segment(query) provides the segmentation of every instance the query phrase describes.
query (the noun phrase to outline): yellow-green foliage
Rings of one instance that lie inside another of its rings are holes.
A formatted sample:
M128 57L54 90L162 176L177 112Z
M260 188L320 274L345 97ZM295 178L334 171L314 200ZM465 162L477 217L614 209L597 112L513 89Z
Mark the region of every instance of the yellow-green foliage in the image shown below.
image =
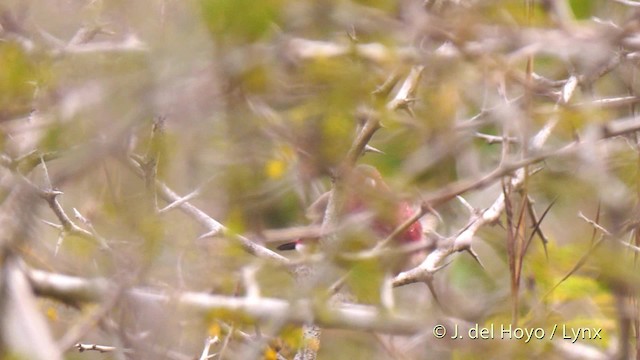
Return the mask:
M262 37L271 29L281 12L281 6L287 2L280 0L269 0L256 2L249 0L201 0L202 16L214 38L234 44L238 42L249 42L257 40Z
M0 119L8 119L18 116L25 116L31 111L36 90L44 91L50 78L47 61L39 61L25 53L23 49L17 44L9 41L1 41L0 46L0 86Z

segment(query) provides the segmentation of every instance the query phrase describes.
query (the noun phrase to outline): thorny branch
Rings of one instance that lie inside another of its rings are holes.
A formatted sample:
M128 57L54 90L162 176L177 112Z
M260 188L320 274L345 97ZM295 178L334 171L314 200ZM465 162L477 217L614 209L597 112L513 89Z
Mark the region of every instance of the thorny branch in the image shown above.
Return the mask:
M575 142L555 151L534 153L530 158L503 165L480 179L473 181L461 181L450 186L431 196L426 196L421 210L409 221L418 219L423 216L429 211L426 205L436 206L468 191L482 188L505 176L507 176L515 171L515 175L510 179L511 187L515 192L524 183L526 175L524 171L525 167L539 162L552 156L557 157L576 153L586 146L594 146L597 141L632 132L640 131L640 121L631 119L621 119L605 124L602 128L600 138L592 141L582 142ZM418 267L399 274L394 280L394 286L400 286L412 283L430 280L435 272L442 268L441 264L451 254L462 251L468 251L475 257L472 247L472 240L479 228L485 225L493 223L497 220L504 209L504 195L500 194L491 206L482 212L481 216L472 216L467 226L459 233L442 244L423 261ZM552 119L539 133L534 142L538 152L550 134L550 129L556 124Z
M483 66L524 87L539 96L556 100L561 108L573 109L588 106L609 107L634 106L640 99L634 95L571 103L574 92L581 87L588 91L594 82L626 61L638 59L637 16L619 26L608 22L599 24L601 28L582 29L574 26L567 16L556 18L558 2L552 2L550 19L559 23L558 29L527 28L522 31L506 32L491 24L475 25L464 35L429 14L424 26L416 31L421 42L420 46L390 46L375 42L343 44L339 42L286 38L277 46L247 46L232 55L240 58L252 53L256 59L273 59L271 52L284 52L290 58L300 60L352 56L382 65L393 58L414 64L461 59L473 60L482 59ZM393 314L380 314L374 309L355 306L343 306L333 309L318 309L306 301L291 302L257 296L259 290L254 286L250 296L237 298L189 292L170 294L135 288L128 291L127 296L146 302L179 304L182 308L204 313L217 309L250 316L263 321L290 321L297 324L307 324L403 334L421 334L426 327L417 320ZM604 124L595 139L583 136L588 141L577 140L557 150L545 151L541 149L553 126L547 126L532 143L532 149L525 149L526 157L517 161L503 162L494 170L479 178L459 181L425 196L420 210L368 255L377 256L393 250L383 248L394 236L438 206L469 191L481 189L502 179L509 182L513 190L521 188L530 174L527 167L549 158L576 154L603 139L632 134L640 130L640 122L634 117ZM294 263L244 236L230 233L227 228L190 202L196 192L181 197L155 176L155 167L144 171L149 159L131 155L126 162L168 204L160 213L178 208L204 227L206 232L202 237L227 236L236 239L247 252L282 266L293 267ZM506 208L504 192L487 209L477 210L463 200L471 215L465 227L443 242L417 267L399 275L395 280L396 286L430 279L452 254L462 251L472 252L473 239L479 228L495 222ZM126 52L152 52L151 48L131 33L121 41L92 41L103 29L98 26L93 28L82 28L68 41L60 40L39 28L48 51L58 56L85 53ZM105 298L114 285L102 279L90 280L32 271L32 284L38 293L72 303L79 301L95 302ZM612 56L585 68L570 69L568 79L547 79L534 73L514 69L511 65L536 53L552 52L568 64L585 53L594 52L610 48ZM360 131L341 168L337 169L332 197L321 229L317 231L325 244L335 242L330 231L338 222L341 177L354 166L380 124L370 116ZM51 225L60 230L62 235L73 235L99 242L106 249L108 244L86 223L84 229L65 213L60 201L61 192L49 183L44 189L33 184L25 177L17 180L45 200L60 223ZM415 100L414 92L425 67L415 65L386 109L394 110L406 108L412 115L410 104ZM0 163L14 173L23 174L42 163L45 173L48 156L34 158L28 153L24 160L0 156ZM0 22L0 32L24 47L26 53L33 53L33 40L8 25L4 16ZM522 139L484 134L475 130L474 136L492 143L519 144ZM400 80L400 76L394 72L380 89L380 94L389 94ZM78 344L78 350L109 351L111 347ZM638 7L637 3L629 0L611 0L628 7ZM607 235L606 229L585 217L586 221ZM423 248L426 244L414 244L414 248L395 250L408 252ZM424 51L434 44L442 44L435 52ZM587 351L573 349L575 357L583 356ZM627 244L632 251L638 252L637 245ZM474 122L470 125L476 129L480 122ZM309 358L315 357L315 348ZM428 1L429 8L435 2Z
M75 236L98 243L104 249L110 249L105 239L93 231L87 230L79 226L67 215L59 201L59 196L63 195L62 191L53 188L48 172L46 163L45 156L40 156L37 164L33 160L27 169L22 167L22 162L20 159L12 160L5 154L2 159L8 159L2 163L20 180L27 185L41 198L46 201L51 210L60 222L60 225L51 223L45 221L45 223L61 231L61 239L66 236ZM42 166L45 177L47 188L44 189L34 184L17 170L19 168L29 171L38 164L38 162ZM46 159L52 159L57 158L54 154L47 154ZM34 151L26 156L21 157L21 159L27 159L36 153ZM56 248L56 253L60 245L59 243Z
M290 260L241 235L237 234L228 233L227 228L223 225L198 208L182 198L161 181L156 179L155 184L156 188L160 195L167 203L172 204L176 203L178 208L201 224L208 232L200 237L210 237L224 235L230 236L238 241L245 251L258 257L269 260L281 265L288 265ZM133 169L138 176L145 177L142 168L143 159L132 154L129 159L126 160L128 165Z

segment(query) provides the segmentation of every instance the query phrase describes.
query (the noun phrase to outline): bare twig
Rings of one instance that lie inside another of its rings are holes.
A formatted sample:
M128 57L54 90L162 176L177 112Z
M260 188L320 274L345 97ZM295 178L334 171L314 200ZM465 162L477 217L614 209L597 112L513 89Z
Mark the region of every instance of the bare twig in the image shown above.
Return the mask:
M391 91L395 86L400 79L400 76L397 70L394 70L387 78L384 83L377 87L373 92L374 95L381 97L386 97Z
M363 116L365 116L365 122L363 127L358 134L347 154L342 168L350 169L355 165L358 159L365 151L369 142L377 130L380 129L380 121L376 114L368 110L364 110Z
M209 356L210 347L215 344L219 342L219 338L216 336L212 337L209 337L205 340L205 344L199 360L206 360L210 357Z
M171 203L166 206L158 211L158 213L164 213L177 207L199 196L199 189L196 189L190 193Z
M596 229L600 231L605 235L607 236L611 236L613 234L606 229L594 221L590 219L589 219L581 212L579 212L578 217L588 223Z
M411 70L409 74L393 99L387 104L387 109L392 110L403 109L410 110L409 105L414 101L415 95L416 90L423 71L425 66L414 66Z
M80 352L89 351L95 351L101 353L109 353L118 350L118 348L113 346L100 345L94 344L88 344L78 343L73 346ZM126 353L128 353L132 351L128 349L126 349L122 350Z
M62 231L60 236L75 236L98 243L102 249L110 249L110 248L106 240L100 236L81 227L74 223L64 210L57 197L63 194L61 191L55 190L42 190L25 178L22 178L31 188L35 190L40 197L45 200L55 215L61 223L60 227ZM49 225L57 227L49 222L44 222Z
M505 137L486 134L475 132L474 135L477 138L484 139L489 144L501 143L505 142L516 143L518 142L518 139L514 137Z
M191 217L207 229L208 236L227 235L237 240L241 245L245 251L260 258L267 259L281 265L287 265L290 263L288 259L241 235L235 234L227 234L227 228L204 212L187 201L180 201L183 198L177 194L161 181L156 180L155 185L160 197L170 204L180 202L179 207L182 211ZM127 159L127 163L134 171L138 176L143 177L143 172L141 168L143 159L138 156L133 155Z

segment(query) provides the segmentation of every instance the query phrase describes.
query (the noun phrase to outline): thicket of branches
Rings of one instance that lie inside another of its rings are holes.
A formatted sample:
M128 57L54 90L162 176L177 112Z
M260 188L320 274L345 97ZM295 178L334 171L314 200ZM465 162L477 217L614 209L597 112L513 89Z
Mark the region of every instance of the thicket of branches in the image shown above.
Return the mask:
M542 1L404 0L348 1L328 0L54 1L42 2L11 0L0 3L0 354L3 359L153 359L478 358L525 358L628 359L640 356L639 252L640 120L636 116L640 46L640 3L630 0L546 0ZM397 197L416 206L414 215L376 245L355 247L345 239L372 235L359 221L342 214L340 199L356 191L347 177L361 163L376 167ZM501 339L497 329L492 339L468 339L468 329L503 325L545 331L543 340ZM391 238L416 220L423 224L424 240L399 247ZM602 329L598 337L575 341L549 336L555 326L573 329ZM301 238L320 238L313 253L280 253L276 246ZM423 256L387 282L385 265L390 258ZM325 192L331 193L322 221L310 222L304 211ZM440 324L449 332L440 340L433 331ZM463 339L449 337L457 328Z

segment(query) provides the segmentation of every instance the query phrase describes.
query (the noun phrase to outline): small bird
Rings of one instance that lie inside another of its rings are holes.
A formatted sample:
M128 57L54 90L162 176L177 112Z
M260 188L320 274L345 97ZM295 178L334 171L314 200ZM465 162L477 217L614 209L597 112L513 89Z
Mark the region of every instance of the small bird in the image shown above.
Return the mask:
M371 247L391 235L393 231L399 227L414 215L415 211L409 202L399 199L383 180L381 175L375 167L367 165L357 165L345 180L345 196L342 214L355 219L369 218L365 226L372 238L366 243ZM321 224L329 201L330 192L326 192L317 199L307 210L306 215L313 224ZM416 242L423 239L423 230L420 221L416 221L403 232L397 235L391 244L401 245ZM277 247L278 250L291 250L295 249L301 252L306 252L307 245L317 242L319 238L303 238L295 241L283 244ZM394 265L394 274L403 269Z

